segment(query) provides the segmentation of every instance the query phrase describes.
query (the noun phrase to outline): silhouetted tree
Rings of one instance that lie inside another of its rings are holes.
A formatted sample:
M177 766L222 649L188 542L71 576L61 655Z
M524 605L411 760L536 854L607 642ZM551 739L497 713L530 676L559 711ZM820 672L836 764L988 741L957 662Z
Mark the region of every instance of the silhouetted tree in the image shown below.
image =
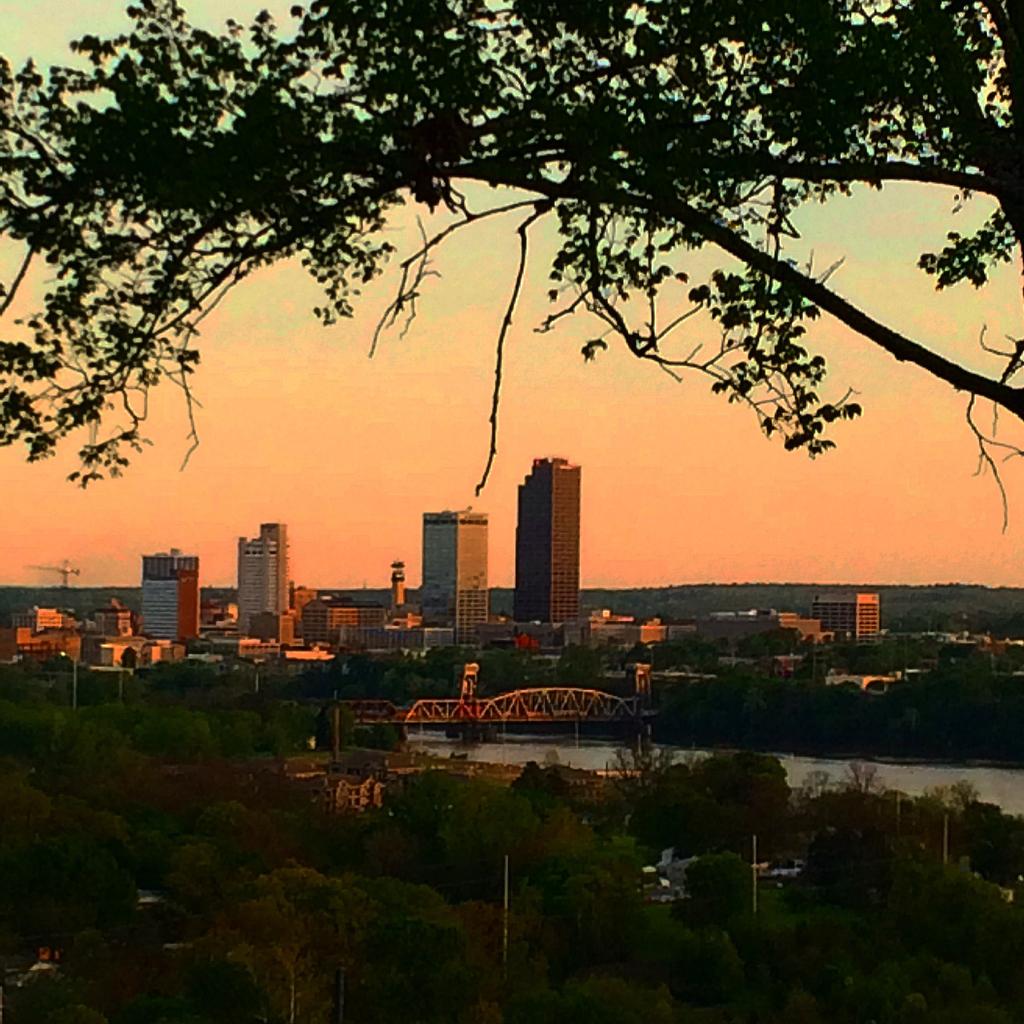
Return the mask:
M791 0L773 4L584 0L557 6L524 0L494 6L477 0L313 0L280 31L267 13L216 34L191 26L177 0L142 0L131 7L132 30L112 39L87 35L74 45L79 67L0 66L0 233L21 250L0 294L0 314L19 315L0 343L0 444L25 443L29 458L42 458L83 424L95 428L81 448L80 481L121 470L142 439L145 391L166 377L188 389L196 364L202 319L227 290L258 268L283 259L299 259L325 291L316 315L327 324L350 314L360 288L379 274L394 248L382 226L409 199L443 215L420 249L407 257L381 329L414 315L435 247L452 232L489 216L513 217L520 257L498 341L495 404L501 387L501 350L521 290L531 231L545 220L558 236L548 268L555 308L540 327L547 331L571 313L590 313L597 325L582 354L590 359L614 337L632 353L674 374L700 373L715 391L749 408L761 430L816 455L831 446L827 426L860 412L848 393L823 394L826 366L809 333L824 312L899 361L912 363L967 397L970 424L979 399L1022 416L1024 393L1015 382L1024 342L982 346L996 367L983 373L975 346L946 356L842 295L829 279L834 268L811 264L794 223L805 205L898 181L947 189L954 211L975 196L984 222L977 230L952 231L918 262L940 287L985 283L994 266L1017 259L1024 225L1016 114L1024 98L1022 20L1010 0L867 3ZM43 265L49 282L38 305L17 293ZM689 254L705 247L723 258L717 267ZM990 440L976 427L981 454L993 468ZM487 203L486 187L506 189Z

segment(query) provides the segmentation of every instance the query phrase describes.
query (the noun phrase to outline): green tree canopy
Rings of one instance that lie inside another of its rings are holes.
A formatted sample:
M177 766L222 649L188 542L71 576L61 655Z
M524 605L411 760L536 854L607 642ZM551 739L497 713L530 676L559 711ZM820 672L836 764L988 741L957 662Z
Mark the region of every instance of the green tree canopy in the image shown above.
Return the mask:
M165 378L190 388L203 318L233 285L268 263L298 258L324 290L316 315L327 324L350 314L359 289L381 272L394 247L382 229L396 208L409 200L445 214L418 251L407 256L382 328L413 316L436 244L484 216L513 217L522 255L500 333L492 425L496 430L502 347L521 288L531 230L550 220L558 240L548 268L553 307L541 330L579 312L597 321L583 354L590 359L612 339L673 374L702 373L715 391L750 407L761 429L815 455L831 446L827 425L860 411L847 394L824 395L825 363L810 332L823 311L898 360L911 362L970 397L969 420L978 399L1024 415L1024 392L1015 384L1024 342L987 350L995 368L979 372L974 351L948 355L893 328L840 294L827 268L804 263L793 221L803 205L898 181L949 189L952 210L976 195L989 217L978 231L950 232L919 260L938 287L985 283L994 266L1016 258L1024 225L1016 107L1024 94L1024 17L1011 0L781 0L765 5L726 0L584 0L560 6L529 0L315 0L279 28L267 13L216 34L192 26L176 0L137 0L123 36L78 40L76 67L0 66L0 236L20 246L21 256L0 291L0 444L24 443L32 460L48 455L79 425L91 426L77 480L118 472L142 440L146 391ZM43 266L49 284L37 309L16 293ZM694 249L722 257L694 260Z
M686 886L687 900L681 905L687 919L697 924L723 927L733 918L749 909L751 905L753 880L750 866L734 853L722 853L697 857L688 867L686 873Z

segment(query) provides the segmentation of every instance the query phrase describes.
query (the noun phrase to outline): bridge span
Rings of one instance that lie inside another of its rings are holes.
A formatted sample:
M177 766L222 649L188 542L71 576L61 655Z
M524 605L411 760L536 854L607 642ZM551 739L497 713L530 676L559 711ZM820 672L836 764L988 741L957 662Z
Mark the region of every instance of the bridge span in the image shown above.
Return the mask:
M519 689L488 697L478 697L476 693L478 665L470 663L464 669L458 698L422 698L405 707L386 700L348 700L339 702L352 713L357 724L389 723L399 725L428 724L514 724L548 722L636 722L652 716L654 712L650 708L650 667L639 664L634 671L635 694L625 697L590 688L555 686Z

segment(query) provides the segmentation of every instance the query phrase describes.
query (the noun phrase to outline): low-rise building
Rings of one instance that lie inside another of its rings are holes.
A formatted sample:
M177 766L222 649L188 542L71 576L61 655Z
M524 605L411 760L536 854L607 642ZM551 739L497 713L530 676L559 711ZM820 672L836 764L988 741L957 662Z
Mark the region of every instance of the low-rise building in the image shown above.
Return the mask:
M642 621L631 615L616 615L607 608L589 613L588 617L566 624L564 628L565 643L593 647L616 646L631 647L637 644L652 644L665 642L668 634L666 625L658 618Z
M93 616L93 625L95 632L104 637L119 637L132 636L136 631L138 623L136 614L116 598L112 598L108 605L97 610Z
M794 630L800 634L801 641L807 641L817 643L828 641L833 638L833 634L823 628L821 621L815 618L803 617L794 612L778 612L779 628Z
M253 615L250 620L249 635L262 641L276 642L282 645L289 645L295 642L296 632L296 618L293 612L278 613L272 612L261 612Z
M696 619L677 619L665 622L666 642L670 642L688 639L697 634L697 626Z
M77 662L81 660L82 646L82 637L77 631L66 629L49 629L36 633L27 626L8 629L0 629L0 662L13 662L23 660L43 662L55 657L66 656Z
M238 603L212 599L204 599L201 603L201 626L204 633L210 629L224 630L230 628L237 629L238 619Z
M148 641L142 649L142 659L139 663L141 667L148 667L156 664L177 663L185 660L187 652L184 644L176 641L161 639Z
M796 613L769 609L751 609L747 610L714 612L696 621L696 633L702 637L713 640L736 641L761 634L782 630L792 630L799 634L799 641L820 642L831 637L818 619L802 617Z
M696 631L701 637L713 640L722 640L733 641L780 629L779 616L775 609L748 609L745 610L713 612L697 620Z
M134 668L144 665L143 649L152 641L140 636L116 636L106 637L98 635L90 635L83 638L82 651L82 659L85 664L94 667L110 668L115 667Z
M385 789L384 783L374 778L367 778L360 780L349 779L344 777L336 778L328 774L324 779L323 796L325 809L330 813L361 813L371 808L378 808L382 806Z
M388 609L379 604L363 603L327 596L321 596L307 602L302 610L302 637L306 644L326 643L339 644L341 631L346 628L369 629L384 627L388 619Z
M410 628L399 626L358 627L347 626L340 629L338 639L339 646L357 650L378 651L422 651L439 647L455 646L455 627L414 627Z
M210 653L229 658L237 658L255 661L265 661L278 658L282 649L280 643L272 641L265 641L255 637L231 635L209 637Z
M11 613L11 626L16 629L26 628L35 633L54 630L58 631L75 629L77 622L71 613L56 608L35 606L25 611Z
M838 686L842 685L855 686L864 692L884 692L893 684L903 681L903 675L899 672L887 674L863 674L839 672L831 669L824 678L827 686Z

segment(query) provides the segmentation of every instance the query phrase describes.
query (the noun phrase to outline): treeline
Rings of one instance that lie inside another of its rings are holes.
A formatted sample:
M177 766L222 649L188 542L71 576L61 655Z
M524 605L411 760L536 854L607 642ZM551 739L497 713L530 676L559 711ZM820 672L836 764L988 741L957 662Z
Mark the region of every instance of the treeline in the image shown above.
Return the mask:
M883 627L901 631L962 630L991 630L1002 636L1024 636L1024 588L953 584L902 586L852 583L848 586L806 583L744 583L740 584L700 584L628 589L592 588L581 591L581 603L584 608L609 608L619 613L646 617L659 616L682 619L705 616L713 612L768 608L809 614L814 596L819 593L840 590L859 590L880 593ZM512 590L492 588L491 604L494 611L510 614L512 609Z
M893 684L885 693L863 693L855 685L827 686L813 678L777 679L742 670L723 672L717 679L671 687L661 692L661 710L655 728L660 741L697 746L727 746L803 753L959 760L974 759L1024 762L1024 676L998 670L987 654L972 654L957 663L938 668L914 681Z
M848 587L812 584L754 583L750 584L703 584L627 589L592 588L581 591L581 603L583 608L610 608L619 613L646 617L693 618L720 611L768 608L809 613L814 594L837 589L857 589L880 593L884 626L900 630L990 630L1001 636L1024 636L1024 588L953 584L910 586L852 584ZM106 604L114 596L137 611L142 603L139 587L0 587L0 625L6 625L10 613L35 605L69 607L86 616ZM512 593L510 588L491 588L491 606L494 613L512 614ZM359 589L361 600L387 604L391 593L385 588ZM235 591L230 588L203 588L204 599L235 600ZM410 600L416 599L415 589L409 591Z
M776 758L752 752L679 761L651 753L623 758L620 771L602 787L558 767L527 766L511 788L435 769L389 788L384 808L359 815L329 816L311 792L260 766L258 754L302 750L316 724L313 707L247 688L251 679L177 670L155 673L140 692L95 691L95 702L72 711L55 684L8 677L0 719L0 962L7 970L6 1021L17 1024L327 1024L338 971L344 971L347 1024L916 1024L1009 1024L1019 1020L1024 987L1024 821L978 801L968 785L914 799L879 790L869 768L857 766L844 781L816 780L794 792ZM670 905L650 902L649 864L668 846L687 859L687 898ZM751 853L756 835L759 860L804 859L804 875L784 884L761 880L755 913ZM24 972L40 948L60 957L57 971ZM510 866L508 941L504 939L503 867Z
M246 673L220 675L201 666L166 667L142 678L114 673L79 671L77 686L77 710L72 708L72 682L68 671L36 674L21 667L0 667L0 756L17 757L33 763L69 762L88 772L100 766L95 762L127 752L172 760L195 761L218 758L246 758L267 755L284 756L306 750L321 724L317 705L279 699L270 693L255 693Z
M59 970L7 989L10 1024L318 1024L329 1021L336 970L344 970L348 1024L814 1024L1011 1023L1024 993L1024 912L999 890L1024 872L1024 822L975 801L968 788L899 803L862 772L841 785L791 792L779 762L755 753L676 764L655 757L629 761L602 801L580 791L560 769L528 766L511 788L429 771L392 793L384 811L332 818L289 787L254 787L247 772L216 761L200 772L168 772L166 762L122 748L95 762L88 773L67 756L7 758L0 779L0 956L42 946L62 951ZM686 874L689 897L672 906L645 903L641 866L667 844L693 859ZM765 857L804 856L807 873L783 890L762 881L755 915L749 854L754 833ZM503 937L503 863L508 855L511 873L507 945Z

